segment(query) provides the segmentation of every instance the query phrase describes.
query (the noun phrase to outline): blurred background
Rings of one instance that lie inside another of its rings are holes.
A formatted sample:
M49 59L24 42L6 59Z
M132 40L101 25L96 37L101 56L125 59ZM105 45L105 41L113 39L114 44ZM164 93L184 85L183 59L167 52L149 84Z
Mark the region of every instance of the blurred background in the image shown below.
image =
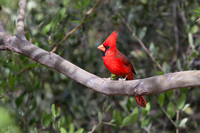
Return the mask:
M28 0L27 5L25 24L25 30L27 39L37 46L46 50L50 51L60 42L67 32L71 31L73 28L82 23L82 26L61 43L55 53L85 70L98 76L103 77L110 77L111 75L103 65L101 52L97 48L109 35L115 29L118 33L117 46L120 51L126 55L135 68L137 74L134 78L144 78L159 75L166 73L188 70L196 70L200 69L200 22L197 21L200 16L200 0L120 0L115 1L107 0L102 0L92 13L84 20L85 13L94 6L97 0ZM0 51L0 132L13 133L19 132L34 133L39 132L60 133L81 133L85 132L96 133L132 133L168 133L175 132L188 133L199 132L200 128L200 87L183 88L169 91L165 93L145 96L147 103L147 108L138 108L133 97L123 96L108 96L98 93L47 67L39 64L21 55L6 51ZM13 36L16 32L16 21L18 5L18 0L0 0L0 19L6 31ZM152 61L144 49L139 41L142 41L151 55L155 58L156 62ZM161 65L161 70L156 66Z

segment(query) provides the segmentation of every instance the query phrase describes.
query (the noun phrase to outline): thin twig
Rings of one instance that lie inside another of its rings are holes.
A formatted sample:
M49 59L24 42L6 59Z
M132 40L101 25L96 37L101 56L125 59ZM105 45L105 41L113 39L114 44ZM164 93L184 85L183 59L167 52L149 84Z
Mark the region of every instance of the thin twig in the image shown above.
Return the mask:
M150 52L142 41L137 35L133 34L132 35L139 43L144 50L149 56L151 59L162 72L164 72L160 64L156 62L155 58L154 58ZM128 23L126 21L122 15L118 12L117 13L120 17L122 20L122 21L125 25L130 33L134 33L132 31L132 29Z
M179 122L179 110L177 110L176 113L176 120L178 124ZM179 129L177 125L176 129L176 133L179 133Z
M31 67L28 67L30 68L26 68L21 70L17 73L18 76L25 72L26 71L31 69Z
M160 108L170 121L175 127L176 128L177 127L176 123L172 120L164 108L159 104L156 96L154 94L153 96L156 100L158 105L159 105Z
M172 120L168 114L162 106L160 106L161 109L168 118L170 121L175 127L176 128L177 127L176 123Z
M24 22L25 12L26 4L26 0L20 0L19 3L19 8L17 20L17 35L21 37L23 39L25 39L24 32Z
M94 6L89 10L86 12L82 21L78 26L74 27L71 31L67 32L62 40L50 51L50 53L54 53L61 44L62 43L67 39L69 35L70 35L80 28L85 22L88 17L100 3L101 1L102 0L98 0Z
M174 29L175 43L175 53L178 54L179 46L179 37L177 36L179 36L178 32L179 34L177 25L176 20L177 22L177 0L174 0L173 5L173 17Z

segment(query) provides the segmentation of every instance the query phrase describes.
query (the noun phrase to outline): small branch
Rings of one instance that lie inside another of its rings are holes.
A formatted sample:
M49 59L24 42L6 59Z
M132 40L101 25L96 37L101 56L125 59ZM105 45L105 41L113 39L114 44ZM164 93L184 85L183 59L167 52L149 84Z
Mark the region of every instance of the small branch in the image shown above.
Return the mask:
M177 125L179 122L179 112L180 114L179 110L176 110L176 117ZM176 133L179 133L179 128L180 127L176 126Z
M179 36L178 38L179 34L177 24L176 20L177 22L177 0L174 0L173 3L172 7L173 5L173 17L174 29L175 43L175 53L178 54L179 46Z
M169 120L174 126L175 127L177 127L176 123L172 120L166 111L158 102L158 100L156 96L154 95L153 95L155 99L156 102L157 100L157 104L158 104L160 108L167 117Z
M154 58L150 52L142 41L137 35L133 34L132 35L139 43L143 49L148 55L151 59L156 65L159 69L160 71L164 72L160 64L156 62L155 58ZM134 33L132 31L132 29L128 23L126 21L122 15L118 12L117 13L120 17L122 20L122 21L125 25L130 33Z
M20 0L19 3L19 8L17 20L17 35L21 37L21 39L26 40L24 34L24 22L25 12L26 4L26 0Z
M161 109L170 121L174 126L175 127L177 127L176 123L172 120L168 114L162 106L160 106Z
M84 17L82 21L78 26L74 27L71 31L67 32L62 40L50 51L50 53L54 53L57 49L68 37L70 35L80 28L85 22L89 15L94 11L96 7L100 4L101 0L98 0L94 6L89 10L86 12Z
M26 71L31 69L31 67L28 68L27 68L20 70L17 74L18 77L20 75Z

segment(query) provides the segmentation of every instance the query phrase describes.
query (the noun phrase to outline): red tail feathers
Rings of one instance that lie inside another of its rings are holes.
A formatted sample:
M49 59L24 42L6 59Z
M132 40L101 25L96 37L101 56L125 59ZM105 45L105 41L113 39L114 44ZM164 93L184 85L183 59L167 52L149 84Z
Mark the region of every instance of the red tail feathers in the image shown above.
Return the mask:
M136 96L135 98L136 102L139 107L144 107L145 108L146 107L146 103L145 99L141 96Z

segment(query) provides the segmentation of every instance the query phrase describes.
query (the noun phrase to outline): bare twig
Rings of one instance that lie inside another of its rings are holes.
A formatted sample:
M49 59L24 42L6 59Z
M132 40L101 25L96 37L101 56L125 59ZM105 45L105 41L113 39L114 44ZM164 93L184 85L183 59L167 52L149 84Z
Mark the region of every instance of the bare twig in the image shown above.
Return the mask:
M154 58L150 52L142 41L137 35L133 34L132 35L139 43L145 52L148 54L151 59L156 65L159 69L160 70L163 72L164 72L160 64L156 62L155 58ZM122 15L118 12L117 13L120 17L122 20L122 21L125 25L130 33L134 33L132 31L132 29L128 23L126 21Z
M175 127L177 127L176 123L172 120L164 108L159 104L157 99L159 99L155 96L157 95L153 95L155 99L156 102L157 100L157 104L158 104L160 108L167 117L169 120L174 126Z
M18 75L20 75L26 71L32 69L30 68L31 67L20 70L17 74Z
M177 0L174 0L173 3L172 7L173 5L173 17L174 29L175 43L175 53L178 54L179 46L179 36L178 38L179 34L177 24Z
M162 106L160 106L161 109L170 121L174 126L176 128L177 127L176 123L172 120L168 114Z
M61 44L62 43L67 39L69 35L70 35L80 28L85 22L89 15L94 11L96 7L100 4L101 0L98 0L94 6L89 10L86 12L82 21L78 26L74 27L71 31L67 32L62 40L49 52L54 53Z
M179 122L179 113L180 113L178 109L176 112L176 120L178 124ZM180 127L176 126L176 133L179 133L179 128Z
M24 34L24 22L25 12L26 4L26 0L20 0L19 4L19 8L17 20L17 35L19 36L24 40L26 40Z

